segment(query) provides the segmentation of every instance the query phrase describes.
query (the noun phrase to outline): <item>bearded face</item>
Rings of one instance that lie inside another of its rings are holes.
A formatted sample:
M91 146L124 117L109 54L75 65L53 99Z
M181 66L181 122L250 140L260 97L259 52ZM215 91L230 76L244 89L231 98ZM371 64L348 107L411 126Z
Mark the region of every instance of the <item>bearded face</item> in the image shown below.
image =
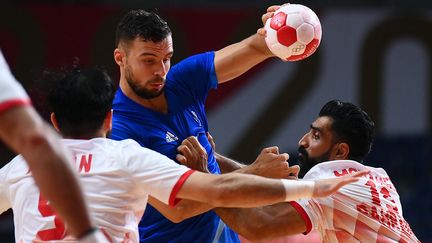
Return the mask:
M116 60L119 66L122 67L121 74L131 91L137 96L144 99L152 99L158 97L163 93L165 85L165 79L170 68L173 52L172 39L170 35L158 43L138 37L131 41L126 41L118 45L120 46L115 51Z
M138 96L145 99L151 99L155 98L159 96L163 93L165 83L165 79L161 77L156 77L153 79L146 81L144 85L140 85L140 84L134 77L132 72L131 71L129 66L125 66L125 78L133 92Z
M331 149L329 149L322 154L318 156L310 156L305 147L301 146L299 146L298 151L298 161L302 171L306 173L308 171L314 166L322 162L330 161Z
M310 126L310 130L300 139L298 151L299 163L302 172L307 172L314 166L319 163L332 160L334 159L334 149L337 144L331 127L333 120L328 117L318 117Z

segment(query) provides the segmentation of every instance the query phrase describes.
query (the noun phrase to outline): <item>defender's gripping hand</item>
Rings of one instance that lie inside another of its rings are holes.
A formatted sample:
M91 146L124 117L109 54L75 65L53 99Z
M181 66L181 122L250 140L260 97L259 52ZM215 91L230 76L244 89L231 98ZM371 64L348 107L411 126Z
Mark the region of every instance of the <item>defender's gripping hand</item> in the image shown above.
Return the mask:
M179 153L176 157L177 161L186 166L192 169L203 172L209 173L208 168L208 156L206 151L201 145L198 140L195 136L191 136L183 140L181 145L176 149Z

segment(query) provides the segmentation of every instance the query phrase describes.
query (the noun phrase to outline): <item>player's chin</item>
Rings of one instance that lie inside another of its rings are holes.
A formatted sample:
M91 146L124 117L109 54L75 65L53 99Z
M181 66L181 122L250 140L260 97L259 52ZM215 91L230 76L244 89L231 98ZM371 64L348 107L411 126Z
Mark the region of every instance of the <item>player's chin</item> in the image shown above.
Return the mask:
M298 162L300 163L304 163L306 159L304 155L301 153L299 153L298 156Z
M151 83L153 84L149 84L149 88L155 92L158 92L164 88L165 84L166 83Z

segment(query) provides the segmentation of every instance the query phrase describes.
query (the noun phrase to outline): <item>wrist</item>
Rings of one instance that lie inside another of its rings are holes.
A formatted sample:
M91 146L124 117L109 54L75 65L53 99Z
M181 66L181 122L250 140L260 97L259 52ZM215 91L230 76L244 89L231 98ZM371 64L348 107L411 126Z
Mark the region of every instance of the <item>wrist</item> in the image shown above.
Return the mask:
M293 201L304 198L308 199L312 198L315 186L315 182L314 181L294 180L281 179L282 182L284 186L286 195L285 201Z

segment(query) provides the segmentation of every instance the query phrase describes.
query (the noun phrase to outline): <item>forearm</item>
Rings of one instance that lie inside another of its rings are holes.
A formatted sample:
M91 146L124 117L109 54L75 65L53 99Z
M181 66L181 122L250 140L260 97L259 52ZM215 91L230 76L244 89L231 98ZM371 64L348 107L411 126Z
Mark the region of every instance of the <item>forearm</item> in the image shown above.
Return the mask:
M165 217L174 223L178 223L186 219L199 215L208 211L214 208L213 206L200 202L189 200L181 200L175 207L171 207L160 201L150 196L148 202L161 213Z
M306 225L304 221L294 208L288 203L280 203L274 205L249 209L239 208L216 208L214 210L223 221L229 227L239 234L251 241L260 241L269 240L289 235L300 234L306 231Z
M197 171L189 176L178 192L177 197L180 198L193 200L207 203L216 207L239 207L248 208L274 204L281 202L293 201L304 198L306 199L314 197L325 197L330 195L338 190L345 185L355 182L363 176L367 175L370 171L359 171L343 177L323 179L314 181L279 179L270 179L258 176L238 173L229 173L222 175L217 175L207 174ZM286 156L276 155L264 149L260 156L286 158Z
M246 167L246 165L240 163L234 160L219 154L215 152L215 157L218 164L220 168L222 174L232 172L240 169L244 167Z
M216 207L247 207L247 208L273 204L279 202L295 200L301 198L310 198L314 190L314 182L297 181L277 180L269 179L257 176L234 173L229 173L225 175L211 175L198 172L194 172L188 179L178 193L178 197L204 202L212 205Z
M231 45L230 45L220 50L215 53L215 67L217 76L219 83L222 83L233 79L239 76L254 66L268 58L274 56L267 47L263 36L255 34L239 42Z
M71 234L75 236L79 236L91 228L91 223L77 179L72 171L64 150L53 130L44 123L37 114L32 107L18 107L8 111L1 115L1 125L2 137L11 148L16 152L21 153L28 164L36 183L40 189L42 195L49 200L57 212L65 221Z

